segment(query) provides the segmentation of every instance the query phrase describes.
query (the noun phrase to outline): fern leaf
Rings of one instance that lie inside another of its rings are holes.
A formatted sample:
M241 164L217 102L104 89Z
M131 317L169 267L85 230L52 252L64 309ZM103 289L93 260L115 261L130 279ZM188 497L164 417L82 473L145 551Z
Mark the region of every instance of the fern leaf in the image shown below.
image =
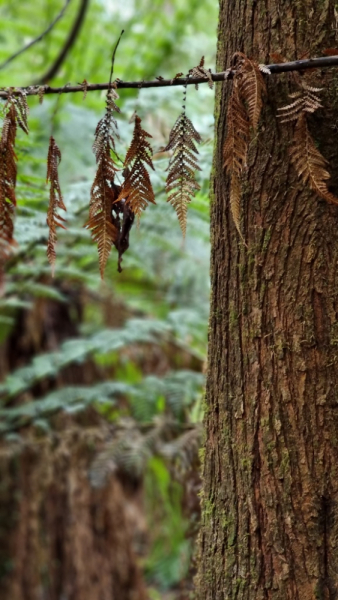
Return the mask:
M324 199L330 203L338 204L338 199L328 189L326 181L331 178L326 168L327 162L316 147L308 128L307 121L307 113L314 113L317 109L322 107L318 94L322 89L308 85L306 82L300 82L301 89L289 95L293 102L288 105L278 109L280 118L282 123L296 121L293 140L294 144L290 151L290 158L299 176L306 185Z
M224 165L231 173L235 173L239 178L241 174L246 162L249 138L249 122L244 105L240 96L238 86L235 79L231 97L228 104L227 119L227 134L223 151L224 161Z
M89 210L89 219L85 225L91 232L93 240L97 243L101 278L103 278L106 265L112 246L118 239L118 229L114 223L112 213L114 203L117 198L114 184L114 180L117 169L111 155L115 150L115 142L114 137L117 137L117 122L113 115L113 111L120 112L119 107L114 103L118 96L116 91L112 88L107 95L105 116L99 122L96 128L93 149L96 159L98 165L95 177L91 190L91 196Z
M213 82L210 70L207 70L204 66L204 57L203 55L198 66L193 68L189 70L189 73L190 77L203 77L207 79L208 81L208 85L212 90L213 88L214 82ZM195 88L197 91L198 87L198 84L195 84Z
M55 259L56 259L55 245L57 240L56 227L66 228L62 223L66 220L58 214L57 210L60 209L66 210L63 200L59 179L58 171L58 167L61 161L61 153L53 137L51 135L49 145L47 163L47 183L50 182L50 188L49 205L47 217L47 224L49 228L49 235L47 247L47 256L52 268L52 275L54 276Z
M228 104L227 121L227 136L225 141L223 153L224 159L224 167L227 168L231 175L230 190L230 207L235 226L241 237L240 224L241 175L246 162L249 138L249 122L244 105L240 96L238 86L235 79L231 97Z
M259 65L253 61L249 59L242 53L236 53L235 56L239 56L241 60L235 76L239 83L239 90L241 98L247 103L247 107L250 124L256 131L258 124L263 104L263 97L266 93L266 88L262 72Z
M153 137L143 129L141 125L141 120L139 116L135 114L135 121L133 137L131 144L127 152L124 164L126 174L126 178L119 196L117 202L124 200L134 214L139 217L144 209L151 203L155 204L155 198L149 175L144 163L154 170L152 159L152 149L150 144L146 138Z
M317 109L323 107L317 94L321 91L321 88L317 88L309 86L304 82L301 83L301 91L298 91L289 95L294 101L288 105L278 108L278 117L282 119L280 123L284 123L292 121L297 121L303 113L314 113Z
M43 102L44 97L45 93L45 86L39 86L38 90L39 104L42 104Z
M197 162L197 157L198 151L194 142L200 143L201 139L200 135L195 129L192 123L184 112L178 118L170 132L168 145L163 150L164 152L172 150L173 154L170 160L168 168L168 175L166 183L166 192L170 193L167 200L175 208L183 235L184 237L186 233L187 209L196 191L200 189L199 185L195 180L195 170L201 170Z
M271 75L271 72L269 68L264 64L259 64L258 67L261 72L267 75Z
M27 121L28 109L25 93L16 98L10 94L3 109L5 114L0 141L0 271L2 276L4 265L11 253L15 242L13 238L14 226L14 211L16 204L15 190L17 171L15 148L16 135L18 126L28 134L28 125Z
M241 188L241 182L236 173L232 173L231 179L230 190L230 207L234 223L237 230L239 234L244 242L240 227L240 210Z
M29 110L27 102L26 93L21 91L20 95L12 100L15 106L17 121L18 126L27 134L29 133L28 124L28 114Z
M316 147L307 126L306 114L304 111L299 117L295 126L294 141L294 145L290 152L291 160L294 165L299 176L305 184L306 184L321 197L331 203L338 205L338 199L328 190L326 182L330 177L326 167L327 162Z
M231 175L230 186L230 207L235 226L244 242L240 229L240 212L241 178L243 170L246 164L248 148L250 137L250 126L256 131L258 124L263 104L263 97L266 93L266 88L262 73L266 73L266 69L249 59L242 53L238 52L234 55L234 59L239 59L235 70L232 93L229 101L227 115L227 134L223 150L224 166Z

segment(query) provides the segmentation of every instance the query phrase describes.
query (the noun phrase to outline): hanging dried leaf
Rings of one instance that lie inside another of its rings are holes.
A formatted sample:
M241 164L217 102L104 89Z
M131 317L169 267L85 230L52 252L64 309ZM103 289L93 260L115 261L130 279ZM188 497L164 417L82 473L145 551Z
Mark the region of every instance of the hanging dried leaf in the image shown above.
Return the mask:
M3 273L4 265L11 253L15 242L13 238L14 226L14 211L16 204L15 190L17 171L15 148L16 135L18 126L26 133L28 133L28 125L27 121L28 109L25 93L15 98L9 90L9 95L4 108L5 117L4 118L0 142L0 278L3 278Z
M240 213L241 179L244 168L246 164L248 148L250 139L250 125L255 132L257 128L263 104L263 97L266 93L266 88L262 72L266 72L264 65L260 65L249 59L242 53L238 52L234 55L235 67L232 93L229 101L227 115L227 133L223 151L224 157L224 166L231 175L230 186L230 206L235 225L239 234L243 239L240 229Z
M38 90L39 104L42 104L43 102L45 91L45 86L39 86Z
M237 230L241 237L240 224L240 212L241 180L242 172L246 163L249 138L249 122L244 105L240 96L239 91L238 83L235 77L232 92L228 105L227 118L227 134L224 146L223 154L224 158L224 166L231 175L230 192L230 206L233 219Z
M278 108L278 117L282 119L281 123L296 121L305 113L314 113L317 109L323 107L317 94L323 89L320 88L309 86L303 81L301 84L301 90L288 95L289 97L295 101L285 106Z
M261 72L267 75L271 75L271 72L269 68L264 64L259 64L258 67Z
M91 190L91 195L89 211L89 219L85 226L91 230L92 238L98 245L99 262L101 278L103 278L106 264L110 253L112 244L116 242L118 238L118 230L112 219L112 211L113 205L117 197L114 185L113 187L115 175L117 171L114 161L110 155L115 152L115 145L114 136L117 136L117 123L113 115L113 111L120 112L119 108L114 102L119 96L113 88L107 93L106 110L105 115L99 122L96 128L93 149L98 166L94 181Z
M164 152L172 150L173 154L169 162L166 184L166 192L170 194L167 201L172 204L176 211L184 237L186 232L187 211L188 205L195 193L200 187L195 180L194 170L201 170L197 162L197 157L198 151L194 142L200 143L201 139L200 135L195 129L192 123L184 112L178 118L170 132L168 145L163 150Z
M262 72L261 66L249 59L243 53L237 53L233 56L240 58L236 71L235 77L238 82L239 93L241 98L247 105L247 111L250 123L255 131L257 128L263 104L263 97L266 93L266 87Z
M290 98L294 101L288 105L278 109L282 124L283 123L295 121L294 137L293 138L294 143L290 151L290 155L291 161L294 165L298 175L306 185L324 199L330 203L338 204L338 199L329 191L326 183L330 176L326 168L327 162L316 147L307 125L307 115L314 113L317 109L322 107L318 94L323 89L311 86L302 81L300 87L300 91L290 94Z
M338 199L328 190L326 182L331 177L326 168L327 162L316 147L307 126L306 114L304 111L299 117L296 123L294 135L294 144L290 152L291 160L295 167L298 174L302 181L321 197L329 202L338 205Z
M88 82L85 78L81 84L83 91L83 100L85 100L87 95L88 87Z
M145 166L145 164L154 170L152 159L152 149L150 144L147 139L153 137L143 129L141 125L141 120L139 116L135 114L135 121L133 137L124 162L126 176L118 201L125 199L126 204L138 218L144 209L151 203L155 204L155 198L148 172Z
M189 70L189 73L191 77L203 77L207 79L208 81L208 85L212 90L214 83L211 74L210 70L206 69L204 66L204 57L203 55L198 66L193 68ZM195 89L197 90L198 88L198 84L195 84Z
M59 179L58 171L58 167L61 161L61 153L52 135L50 138L47 161L47 175L46 179L47 183L50 182L50 188L49 205L47 217L47 224L49 228L49 235L47 247L47 256L52 268L52 276L54 276L55 262L56 258L55 246L57 239L56 227L66 228L63 224L66 220L57 213L58 209L66 210L63 200Z

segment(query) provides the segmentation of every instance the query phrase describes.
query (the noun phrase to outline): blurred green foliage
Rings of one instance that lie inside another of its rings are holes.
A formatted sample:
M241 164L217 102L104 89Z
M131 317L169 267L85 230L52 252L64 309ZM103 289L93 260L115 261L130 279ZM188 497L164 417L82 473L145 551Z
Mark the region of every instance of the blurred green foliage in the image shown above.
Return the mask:
M117 257L114 249L109 260L104 282L100 282L96 248L83 225L87 219L90 187L95 173L95 162L91 147L97 122L104 112L105 95L99 92L89 93L84 101L81 93L46 97L40 106L37 97L30 97L29 138L19 131L17 140L18 174L17 192L18 200L15 234L18 245L8 264L6 290L0 301L0 342L4 343L15 329L20 313L31 308L38 297L69 304L72 296L63 290L78 289L86 298L78 337L65 340L55 351L32 356L28 363L8 374L0 386L0 431L10 439L14 431L31 421L48 432L50 415L58 411L79 412L91 405L102 417L116 421L121 413L118 398L128 398L122 413L143 424L164 413L181 422L193 421L200 411L203 382L203 373L180 366L180 352L188 353L202 364L205 359L209 300L209 223L208 186L212 155L213 117L213 94L205 84L197 91L190 86L187 97L187 114L203 138L200 153L201 172L197 177L202 188L189 208L187 235L184 243L174 210L167 204L164 189L168 158L160 158L155 161L156 172L151 175L157 203L149 208L141 219L140 228L132 230L129 251L124 255L122 275L117 272ZM198 64L203 53L206 66L213 69L215 57L217 7L213 1L181 0L92 0L79 36L52 84L58 86L85 80L91 83L108 81L112 49L121 31L126 30L116 55L114 76L124 80L143 80L158 76L171 77ZM157 528L147 567L150 578L166 588L180 580L187 568L190 548L185 536L186 525L180 506L180 485L169 485L169 473L163 460L153 456L145 480L150 515L154 504L161 502L163 523ZM136 107L145 128L151 134L154 153L166 143L171 128L181 110L182 89L120 90L118 123L120 138L118 153L123 157L130 141L133 127L129 120ZM44 30L65 4L63 0L37 0L33 4L0 0L0 63ZM39 79L54 60L65 41L80 4L79 0L72 0L63 17L46 37L0 71L0 87L30 85ZM45 183L46 155L51 131L61 150L60 179L67 209L67 230L58 232L56 272L52 281L46 255L48 190ZM114 378L88 386L63 386L45 395L18 402L14 400L46 378L52 382L61 370L70 364L82 364L89 356L99 365L114 369ZM121 351L138 344L158 345L162 349L168 343L176 347L175 367L163 375L144 374L130 356L126 359ZM124 306L130 317L120 327L110 328L98 299L112 298Z

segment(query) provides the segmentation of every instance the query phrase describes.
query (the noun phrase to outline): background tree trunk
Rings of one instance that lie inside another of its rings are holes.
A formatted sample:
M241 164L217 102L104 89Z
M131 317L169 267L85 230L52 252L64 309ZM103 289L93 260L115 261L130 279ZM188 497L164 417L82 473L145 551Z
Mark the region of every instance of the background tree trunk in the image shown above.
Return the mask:
M338 434L337 354L338 336L337 313L338 208L327 204L299 182L288 156L293 126L277 123L277 108L288 103L288 92L296 90L291 76L270 77L267 97L259 131L251 144L247 173L242 199L242 226L247 248L239 240L229 210L228 177L224 175L222 153L226 129L226 110L231 84L219 85L216 102L216 139L212 188L212 301L211 305L202 527L200 537L200 569L197 583L199 600L241 599L252 600L333 600L338 598ZM234 51L242 51L259 62L275 62L272 53L279 53L289 60L300 58L308 51L311 57L321 55L324 49L338 46L338 24L334 0L252 0L221 0L217 70L228 68ZM310 75L311 84L326 88L322 95L324 107L309 125L322 154L330 160L333 190L338 191L337 125L338 121L337 70L325 70Z
M102 487L93 488L88 475L96 450L107 434L103 428L89 430L74 427L59 435L42 438L40 444L36 440L23 444L6 444L0 448L0 599L6 600L144 600L147 596L143 580L132 546L134 531L131 531L130 504L119 479L113 473Z

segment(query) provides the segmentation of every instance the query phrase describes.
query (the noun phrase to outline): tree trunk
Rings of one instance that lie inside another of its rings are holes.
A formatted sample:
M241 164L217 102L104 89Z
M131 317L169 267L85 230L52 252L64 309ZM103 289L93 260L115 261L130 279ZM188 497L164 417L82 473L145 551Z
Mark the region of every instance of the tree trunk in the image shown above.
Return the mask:
M132 546L133 533L128 515L130 504L119 479L113 473L102 487L96 489L91 486L88 474L94 457L107 432L103 428L87 430L75 427L65 432L20 445L6 443L0 450L0 600L145 600L147 596L141 573Z
M229 211L228 176L224 175L222 153L226 130L226 110L231 83L219 84L216 100L216 137L212 191L212 286L206 416L206 432L202 526L200 536L200 564L197 586L198 600L316 600L338 599L338 396L337 392L338 208L328 204L300 183L289 159L288 149L292 141L293 125L277 123L277 108L288 103L288 94L296 89L289 75L269 77L268 93L259 130L250 146L247 174L242 196L242 229L247 247L239 240ZM290 61L308 54L318 57L325 48L338 46L338 22L334 0L221 0L217 69L222 71L229 65L234 52L241 51L259 62L277 62L271 54L278 53ZM322 95L324 108L311 120L310 129L321 152L330 162L333 191L338 191L338 157L337 134L338 112L338 69L311 73L309 81L325 89Z

